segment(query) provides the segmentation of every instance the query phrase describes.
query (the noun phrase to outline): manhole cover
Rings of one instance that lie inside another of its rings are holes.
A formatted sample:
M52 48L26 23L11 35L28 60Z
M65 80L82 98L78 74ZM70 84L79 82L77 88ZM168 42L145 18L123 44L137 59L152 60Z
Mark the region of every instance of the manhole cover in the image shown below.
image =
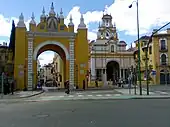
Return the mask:
M47 114L38 114L36 115L32 115L35 117L42 118L50 116Z

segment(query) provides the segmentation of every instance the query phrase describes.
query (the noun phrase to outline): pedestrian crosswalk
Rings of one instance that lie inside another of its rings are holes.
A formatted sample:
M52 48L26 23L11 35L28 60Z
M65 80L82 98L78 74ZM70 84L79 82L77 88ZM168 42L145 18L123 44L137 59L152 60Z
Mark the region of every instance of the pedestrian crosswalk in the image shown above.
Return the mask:
M72 95L66 95L52 96L43 96L37 99L31 100L27 100L30 101L43 101L58 100L79 100L83 99L81 100L88 99L112 99L116 97L120 97L123 95L119 94L93 94L95 95L91 94L76 94Z

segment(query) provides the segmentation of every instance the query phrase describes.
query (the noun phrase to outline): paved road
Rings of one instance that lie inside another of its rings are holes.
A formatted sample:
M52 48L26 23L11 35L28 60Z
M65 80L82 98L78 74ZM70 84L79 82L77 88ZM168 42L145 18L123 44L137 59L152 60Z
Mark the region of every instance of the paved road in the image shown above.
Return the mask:
M102 126L111 127L152 127L170 127L170 120L169 122L170 114L170 100L164 100L104 100L103 101L99 100L92 101L88 100L84 101L56 101L40 102L18 103L6 105L7 104L0 104L0 127L81 127L104 127Z

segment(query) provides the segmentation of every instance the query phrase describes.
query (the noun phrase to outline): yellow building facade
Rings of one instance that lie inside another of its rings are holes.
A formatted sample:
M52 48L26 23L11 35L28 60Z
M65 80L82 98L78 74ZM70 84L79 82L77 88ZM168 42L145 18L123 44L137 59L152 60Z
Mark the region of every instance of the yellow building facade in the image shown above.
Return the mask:
M22 13L19 18L19 21L16 28L15 60L14 63L14 77L17 82L17 88L19 89L28 88L30 91L37 82L37 66L36 64L37 58L43 51L51 50L59 54L63 62L64 70L64 81L69 80L71 89L75 84L74 78L75 76L75 65L79 66L78 67L78 84L79 88L82 88L83 81L86 75L86 71L88 70L88 48L87 29L84 20L83 15L81 15L80 22L76 34L74 31L74 25L72 21L72 16L70 16L70 21L67 27L64 23L64 18L62 8L59 15L55 13L53 4L52 2L50 10L49 15L46 15L44 7L40 18L40 22L36 25L34 14L32 14L32 19L29 25L29 31L26 27L24 21L24 17ZM85 65L81 69L80 68L81 64Z
M148 69L150 70L149 75L149 82L151 85L166 84L170 84L170 62L169 64L170 58L168 57L170 54L170 52L168 47L170 47L170 29L167 29L166 33L157 33L153 36L152 41L153 42L149 45L148 52ZM144 36L140 38L140 54L141 62L140 60L141 65L140 72L141 70L141 74L142 84L146 84L146 65L145 67L146 59L146 46L148 42L150 37L148 36ZM136 50L135 53L135 60L137 66L138 61L138 57L137 52L138 50ZM137 49L138 45L137 40L136 43L136 49ZM154 29L153 33L155 31Z

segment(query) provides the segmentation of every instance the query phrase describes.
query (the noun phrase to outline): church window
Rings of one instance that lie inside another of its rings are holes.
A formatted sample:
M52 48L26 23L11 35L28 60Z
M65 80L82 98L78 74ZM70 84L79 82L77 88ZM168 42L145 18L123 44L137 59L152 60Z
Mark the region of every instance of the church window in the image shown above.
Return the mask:
M40 26L40 29L44 29L45 27L44 23L43 25L42 23Z
M111 52L114 52L114 45L112 45L111 48Z
M60 26L60 30L64 30L64 26Z
M54 18L50 18L48 21L48 28L51 30L57 30L57 20Z

